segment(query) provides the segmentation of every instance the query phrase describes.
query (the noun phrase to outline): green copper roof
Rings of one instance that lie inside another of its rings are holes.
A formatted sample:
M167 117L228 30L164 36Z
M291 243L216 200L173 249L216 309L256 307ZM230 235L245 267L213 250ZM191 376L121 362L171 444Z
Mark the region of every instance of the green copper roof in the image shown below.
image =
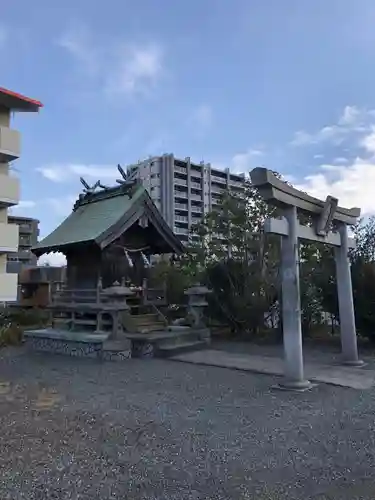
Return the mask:
M139 213L146 212L165 239L174 247L173 251L180 250L184 248L162 217L143 186L135 186L130 191L121 186L85 195L79 198L74 206L73 212L49 235L36 245L32 250L38 256L51 251L58 251L69 246L85 242L95 242L99 244L104 234L108 235L112 228L122 224L125 229L134 223L134 216Z
M114 196L78 206L53 232L36 245L34 249L68 245L81 242L95 241L104 232L116 223L144 193L144 187L139 187L131 199L128 195L122 195Z

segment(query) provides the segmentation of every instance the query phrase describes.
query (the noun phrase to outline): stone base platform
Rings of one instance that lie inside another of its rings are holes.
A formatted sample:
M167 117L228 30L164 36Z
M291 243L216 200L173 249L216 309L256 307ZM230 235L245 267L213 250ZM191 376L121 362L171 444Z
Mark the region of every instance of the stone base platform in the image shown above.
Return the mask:
M110 361L121 361L134 358L170 357L184 352L204 349L209 343L209 329L195 330L189 328L175 327L166 331L156 332L147 334L133 333L125 333L115 340L109 340L109 333L95 333L61 330L51 328L36 330L31 330L24 332L24 342L33 350L79 357L93 358Z
M78 357L100 358L103 350L103 344L108 338L108 334L90 334L86 332L72 332L49 328L45 329L24 331L24 340L27 346L36 351L50 352L56 354L61 354Z
M83 358L94 358L106 361L123 361L131 358L131 342L126 339L122 341L108 341L108 334L93 334L85 332L75 332L51 329L33 330L24 332L24 339L27 347L35 351L47 352L55 354L59 354Z

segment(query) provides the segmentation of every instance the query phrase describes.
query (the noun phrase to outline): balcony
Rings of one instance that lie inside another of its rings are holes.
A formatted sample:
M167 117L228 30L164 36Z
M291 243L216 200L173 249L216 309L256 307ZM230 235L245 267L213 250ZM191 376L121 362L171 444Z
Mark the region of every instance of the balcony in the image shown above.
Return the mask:
M184 210L188 211L189 207L188 208L188 204L175 203L174 208L180 210Z
M217 194L221 194L225 192L226 190L217 186L216 186L212 184L211 187L211 192Z
M243 181L230 179L230 183L229 183L231 187L244 188L244 179Z
M20 135L18 131L10 129L6 127L0 126L0 162L9 162L19 158L20 154Z
M189 233L189 229L180 227L175 227L174 232L176 233L174 234L179 234L188 235Z
M191 185L190 185L192 189L196 189L201 190L202 188L201 184L200 183L192 182L191 181Z
M4 174L0 174L0 208L8 207L10 206L17 205L20 199L20 186L19 179Z
M211 182L217 182L223 184L227 184L227 178L225 177L220 177L213 175L211 175Z
M17 252L18 250L19 229L17 225L12 224L0 223L0 253L10 253Z
M202 214L203 212L203 208L199 206L193 205L191 207L191 212Z
M19 227L20 235L21 233L26 234L31 234L33 231L33 227L31 225L25 224L20 224Z
M175 185L186 187L187 187L187 180L185 180L178 178L175 177L174 180Z
M188 222L188 217L186 216L175 215L175 221L180 222Z
M25 250L26 249L22 249L17 252L17 256L19 260L24 262L26 261L30 261L33 257L34 256L31 251Z
M185 174L186 176L187 172L187 169L184 167L175 166L175 172L177 172L181 174Z
M5 302L9 302L16 301L17 299L18 279L18 275L14 273L10 274L0 273L0 303Z
M187 192L181 191L177 191L177 189L174 193L174 196L177 198L186 198L187 200L188 196Z
M195 201L202 201L202 196L194 194L191 194L190 198Z

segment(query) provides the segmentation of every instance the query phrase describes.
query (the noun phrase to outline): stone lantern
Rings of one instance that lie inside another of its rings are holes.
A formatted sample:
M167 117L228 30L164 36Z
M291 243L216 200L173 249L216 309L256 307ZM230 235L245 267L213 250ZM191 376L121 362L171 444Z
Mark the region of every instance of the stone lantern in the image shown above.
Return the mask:
M184 292L188 297L188 314L192 320L191 327L197 329L207 330L208 334L203 335L205 339L209 338L209 332L203 320L204 310L207 307L208 303L206 299L207 294L212 292L207 287L199 284L195 284Z
M115 339L123 330L120 318L121 313L129 311L130 307L127 303L127 297L134 295L134 292L128 287L116 281L112 286L103 290L101 294L104 301L102 313L107 313L112 316L113 324L113 328L111 337Z

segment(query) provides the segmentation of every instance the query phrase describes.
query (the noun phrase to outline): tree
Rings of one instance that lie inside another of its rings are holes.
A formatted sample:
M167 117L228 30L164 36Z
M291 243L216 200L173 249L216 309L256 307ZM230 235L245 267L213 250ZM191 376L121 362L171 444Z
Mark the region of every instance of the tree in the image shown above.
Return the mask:
M264 220L275 213L275 209L268 206L263 200L256 189L247 180L244 192L236 194L232 192L224 194L218 209L207 214L193 229L190 240L190 265L213 292L210 299L209 313L217 319L229 323L234 331L254 334L264 326L265 315L269 313L277 302L279 258L278 238L264 233Z
M356 319L356 324L358 332L372 339L375 339L375 217L372 217L366 221L362 220L353 228L356 244L356 248L351 252L353 295Z

